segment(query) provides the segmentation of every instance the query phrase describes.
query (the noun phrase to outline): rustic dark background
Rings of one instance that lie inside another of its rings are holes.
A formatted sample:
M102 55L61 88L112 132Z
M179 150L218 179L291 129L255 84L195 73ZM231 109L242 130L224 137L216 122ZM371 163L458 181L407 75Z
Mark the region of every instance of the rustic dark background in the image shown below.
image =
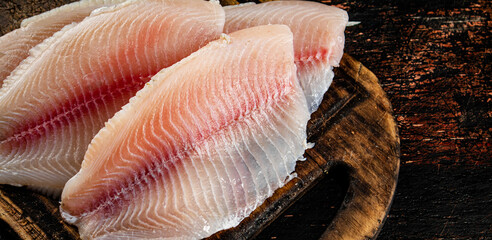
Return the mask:
M346 51L372 70L379 79L393 106L401 137L401 165L399 179L393 204L378 239L492 239L492 173L491 148L492 108L491 67L492 1L397 0L375 1L335 1L322 1L340 7L348 11L351 21L360 21L361 24L346 29ZM311 234L301 236L315 239L325 227L331 213L341 202L346 187L343 183L343 177L336 176L324 181L332 188L318 186L302 200L312 204L296 205L287 211L281 219L260 235L259 239L295 239L296 225L309 230ZM325 210L313 210L317 207Z
M362 23L347 29L346 51L357 58L376 74L393 105L401 139L401 169L394 202L379 239L438 238L451 239L492 239L492 177L490 141L492 124L491 100L492 95L491 80L491 1L448 1L424 0L405 1L352 1L348 3L332 2L348 11L351 19Z
M361 21L359 25L346 28L346 51L372 70L379 79L393 106L401 137L401 168L393 205L378 239L492 239L492 168L490 139L492 126L491 49L492 1L397 0L375 1L335 1L322 1L340 7L348 11L351 21ZM309 219L303 206L296 206L280 220L281 226L273 226L259 237L265 239L288 239L296 222L304 222ZM313 211L310 223L303 225L314 231L323 227L325 219L318 215L319 211ZM314 206L323 206L318 201L324 196L320 188L309 196ZM339 204L342 187L338 192L331 190L339 200L330 199L323 202L334 208ZM325 181L334 187L343 186L339 176ZM279 234L282 224L286 230L288 234ZM300 218L289 225L288 218Z
M393 205L378 239L492 239L492 176L491 145L492 112L491 63L491 1L483 0L376 0L339 1L322 1L340 7L348 11L351 21L361 21L358 25L346 29L346 52L353 56L374 72L379 79L393 106L401 137L401 169ZM335 171L315 188L289 210L274 224L259 235L258 239L307 239L319 237L340 205L347 187L345 175ZM4 30L1 34L17 27L21 19L59 5L64 1L52 1L40 7L31 4L37 0L20 0L6 1L0 0L0 28Z

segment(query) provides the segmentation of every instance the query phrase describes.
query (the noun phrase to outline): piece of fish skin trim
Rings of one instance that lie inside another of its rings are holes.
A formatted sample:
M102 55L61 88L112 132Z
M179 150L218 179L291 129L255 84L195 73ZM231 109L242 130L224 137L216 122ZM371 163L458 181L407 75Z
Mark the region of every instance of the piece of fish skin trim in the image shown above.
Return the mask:
M60 30L65 26L75 22L80 22L94 10L103 7L121 3L127 0L84 0L64 5L46 12L23 20L19 29L16 29L0 37L0 86L16 67L20 65L22 61L29 56L29 50L51 36L56 32Z
M296 77L291 30L286 25L271 25L250 28L233 33L209 44L178 63L160 72L119 111L94 138L85 156L81 171L66 183L62 196L61 211L64 218L77 226L83 239L201 239L221 230L235 226L294 176L296 161L301 158L306 147L306 127L309 116L306 101Z
M294 35L294 47L296 62L298 69L298 78L303 89L308 103L309 109L311 113L317 110L322 100L325 93L331 84L334 76L333 67L338 66L343 55L344 41L345 41L344 32L346 26L348 22L348 15L344 10L334 7L315 2L301 1L272 1L259 4L251 3L237 5L233 5L224 7L226 14L226 20L224 32L227 33L254 26L272 24L284 24L290 27Z
M358 21L349 21L346 26L349 27L355 26L360 24L362 22Z
M8 85L4 84L0 98L0 184L26 185L43 192L59 195L66 181L78 172L85 152L93 136L103 127L105 122L117 112L156 73L163 68L168 67L219 37L223 30L224 14L222 7L216 2L208 2L200 0L147 0L143 1L129 1L103 9L93 13L81 22L68 25L48 39L31 50L31 55L9 76L10 80Z

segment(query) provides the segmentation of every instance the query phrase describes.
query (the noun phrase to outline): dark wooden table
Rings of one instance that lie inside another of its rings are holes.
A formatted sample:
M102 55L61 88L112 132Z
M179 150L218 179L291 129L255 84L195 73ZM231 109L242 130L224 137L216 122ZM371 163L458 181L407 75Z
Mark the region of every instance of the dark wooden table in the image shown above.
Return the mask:
M332 2L348 10L351 20L362 21L360 25L347 29L346 51L357 58L377 75L393 106L401 136L401 166L399 180L393 205L379 239L436 238L452 239L492 239L492 154L490 142L492 123L491 55L492 51L491 36L491 1L404 0L400 1L352 1L348 3Z
M376 1L372 0L340 1L324 1L347 10L351 21L361 21L359 25L346 28L346 52L360 61L378 77L393 106L401 137L401 163L399 179L393 204L378 239L492 239L492 172L491 149L492 107L491 68L492 2L484 0L463 1L427 0L396 0ZM314 233L325 226L328 217L303 205L296 205L284 214L284 219L280 219L260 236L261 239L296 239L294 227L300 224ZM341 201L344 189L343 176L335 176L325 181L325 186L314 190L303 199L313 209L326 204L336 208Z
M392 208L378 239L492 239L492 168L490 139L492 126L491 49L492 6L491 1L483 0L435 0L339 1L322 1L348 10L351 21L361 21L358 25L346 29L346 52L358 59L378 77L393 106L401 137L401 166L398 184ZM348 179L339 171L335 171L286 212L285 214L256 238L264 239L314 239L320 236L344 199ZM15 20L28 16L10 14L29 7L30 0L0 1L0 23L5 30L8 25L18 26ZM53 1L49 8L59 5L61 1ZM38 9L32 9L31 13L38 13Z

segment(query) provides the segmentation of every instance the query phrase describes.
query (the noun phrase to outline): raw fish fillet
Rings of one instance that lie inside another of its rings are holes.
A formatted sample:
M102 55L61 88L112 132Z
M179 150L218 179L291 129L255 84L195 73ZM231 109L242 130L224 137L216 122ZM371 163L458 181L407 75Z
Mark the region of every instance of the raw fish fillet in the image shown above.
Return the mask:
M348 21L348 15L344 10L319 3L303 1L275 1L259 4L249 3L233 6L228 6L224 8L226 13L226 21L223 32L228 33L254 26L270 24L284 24L290 27L294 35L294 47L296 63L298 70L298 78L306 96L310 112L316 111L331 83L334 75L332 70L333 66L338 66L343 54L344 42L344 33L345 27Z
M19 64L23 60L28 57L30 49L55 33L65 26L74 22L79 22L89 15L95 9L120 3L126 0L84 0L74 3L68 4L36 16L23 20L21 24L21 28L15 30L0 37L0 87L4 80Z
M25 60L9 77L1 90L0 101L0 183L22 185L26 185L59 194L66 181L78 172L84 155L93 136L104 126L104 122L114 115L155 74L163 68L173 64L220 36L223 29L224 13L218 2L209 2L198 0L147 0L145 1L130 1L110 7L98 9L80 23L68 25L55 35L32 50L32 56Z
M296 77L296 68L294 62L292 34L286 25L271 25L252 28L233 33L209 44L173 66L158 73L121 111L117 113L93 139L83 161L81 171L67 182L62 195L61 212L66 220L77 225L82 239L143 239L148 238L171 239L198 239L206 237L220 230L236 226L245 217L294 176L296 161L304 152L306 145L306 127L309 116L305 99Z

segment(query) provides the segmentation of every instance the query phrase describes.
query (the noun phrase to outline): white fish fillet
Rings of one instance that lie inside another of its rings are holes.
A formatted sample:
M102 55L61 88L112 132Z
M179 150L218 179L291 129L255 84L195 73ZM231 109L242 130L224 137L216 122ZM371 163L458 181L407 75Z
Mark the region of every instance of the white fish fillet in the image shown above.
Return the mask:
M163 68L170 66L220 36L224 22L224 13L218 2L208 2L200 0L148 0L144 1L131 1L105 8L100 8L80 23L68 25L31 51L32 55L24 61L9 77L1 90L0 99L0 184L26 185L59 194L66 181L78 171L85 152L91 140L108 119L114 115L152 76Z
M272 24L284 24L290 27L294 35L294 47L296 62L298 69L298 78L306 96L310 112L315 112L323 98L324 93L328 90L334 76L332 69L334 66L338 66L343 54L344 42L344 33L345 27L348 21L348 16L345 11L335 7L329 6L319 3L303 1L275 1L258 4L249 3L233 6L228 6L224 8L226 13L226 21L223 32L228 33L254 26Z
M20 28L6 34L0 37L0 87L4 80L29 54L30 49L55 33L65 26L74 22L80 22L94 10L101 7L114 5L126 1L124 0L84 0L59 7L39 15L23 20Z
M209 44L173 66L158 73L121 111L117 113L93 139L84 159L80 172L66 183L62 196L61 211L66 220L76 224L83 239L198 239L206 237L220 230L236 226L245 217L294 176L296 161L305 151L306 127L309 116L305 99L296 77L293 49L292 34L286 25L272 25L252 28L233 33Z

